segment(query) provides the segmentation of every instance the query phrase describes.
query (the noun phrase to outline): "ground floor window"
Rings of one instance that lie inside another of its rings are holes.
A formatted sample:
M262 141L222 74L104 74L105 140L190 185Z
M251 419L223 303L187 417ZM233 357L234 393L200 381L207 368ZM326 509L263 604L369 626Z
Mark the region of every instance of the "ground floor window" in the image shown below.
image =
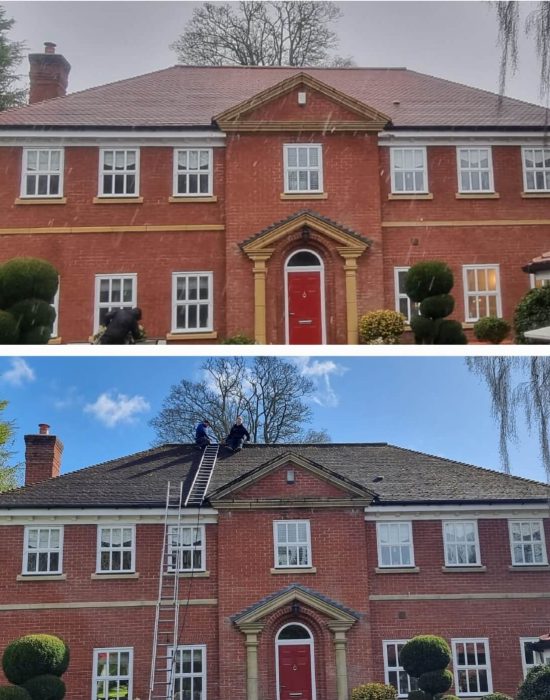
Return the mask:
M410 677L399 663L399 655L407 640L400 640L396 641L383 641L385 683L393 686L398 692L398 697L407 697L410 691L419 689L417 679Z
M172 296L172 331L177 332L204 332L213 330L213 272L194 272L192 273L173 273Z
M412 302L406 293L405 288L405 279L410 267L396 267L394 270L395 307L396 310L405 316L407 323L410 323L412 317L419 315L419 304Z
M174 700L206 700L206 645L198 645L196 646L179 646L176 651L176 657L174 665Z
M481 318L488 316L502 316L500 290L499 269L498 265L470 265L463 267L463 273L465 304L465 317L467 322L475 322Z
M478 696L492 692L492 685L488 639L458 639L452 641L454 676L455 674L455 687L457 696L461 697Z
M98 332L99 326L105 325L105 318L110 311L125 308L133 308L137 306L137 274L129 274L105 275L96 275L95 304L94 321L94 333Z
M94 649L94 672L92 700L132 700L132 664L133 648L110 648L108 649Z
M550 270L545 270L547 271L542 271L531 274L531 286L534 288L539 288L547 286L550 286Z

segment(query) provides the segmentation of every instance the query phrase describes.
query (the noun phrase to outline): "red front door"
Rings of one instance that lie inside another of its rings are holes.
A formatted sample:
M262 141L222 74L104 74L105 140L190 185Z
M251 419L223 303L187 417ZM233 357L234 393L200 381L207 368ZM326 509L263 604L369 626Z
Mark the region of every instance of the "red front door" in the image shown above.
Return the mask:
M289 344L319 344L323 343L322 329L321 280L320 271L304 272L288 272Z
M311 654L311 645L279 645L278 649L279 667L279 700L312 700Z

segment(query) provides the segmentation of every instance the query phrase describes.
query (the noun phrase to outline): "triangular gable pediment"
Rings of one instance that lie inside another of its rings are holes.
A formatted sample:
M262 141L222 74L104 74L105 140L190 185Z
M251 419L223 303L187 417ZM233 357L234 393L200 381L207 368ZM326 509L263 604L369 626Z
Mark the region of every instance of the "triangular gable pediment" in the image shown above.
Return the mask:
M325 132L342 131L380 131L391 121L388 116L360 101L304 72L300 72L260 92L248 99L215 116L214 120L223 131L243 131L321 131ZM277 108L272 115L263 108L276 105L290 95L297 98L298 92L306 92L306 104L299 106L297 100L285 101L282 114ZM308 93L324 99L323 108L307 106Z

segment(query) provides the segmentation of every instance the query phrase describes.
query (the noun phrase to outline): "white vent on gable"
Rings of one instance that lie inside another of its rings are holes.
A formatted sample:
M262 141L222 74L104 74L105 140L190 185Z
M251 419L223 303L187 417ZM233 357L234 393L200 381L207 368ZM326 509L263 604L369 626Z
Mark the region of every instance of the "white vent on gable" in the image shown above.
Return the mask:
M306 92L301 91L299 92L298 93L298 104L301 105L305 105L307 100L307 96Z

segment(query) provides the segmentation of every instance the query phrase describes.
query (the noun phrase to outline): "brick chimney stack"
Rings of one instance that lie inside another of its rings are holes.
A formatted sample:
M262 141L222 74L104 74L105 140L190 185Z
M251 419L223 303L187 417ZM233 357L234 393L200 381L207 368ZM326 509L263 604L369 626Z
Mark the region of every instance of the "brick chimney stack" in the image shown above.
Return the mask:
M61 55L55 53L56 44L51 42L45 42L45 49L43 54L29 54L30 68L30 86L29 103L32 104L57 97L65 96L68 84L68 78L71 67L67 60Z
M25 473L25 486L44 481L59 476L61 467L61 458L63 450L63 444L56 436L48 434L50 426L46 424L39 424L39 434L24 436L26 446L25 459L26 464Z

